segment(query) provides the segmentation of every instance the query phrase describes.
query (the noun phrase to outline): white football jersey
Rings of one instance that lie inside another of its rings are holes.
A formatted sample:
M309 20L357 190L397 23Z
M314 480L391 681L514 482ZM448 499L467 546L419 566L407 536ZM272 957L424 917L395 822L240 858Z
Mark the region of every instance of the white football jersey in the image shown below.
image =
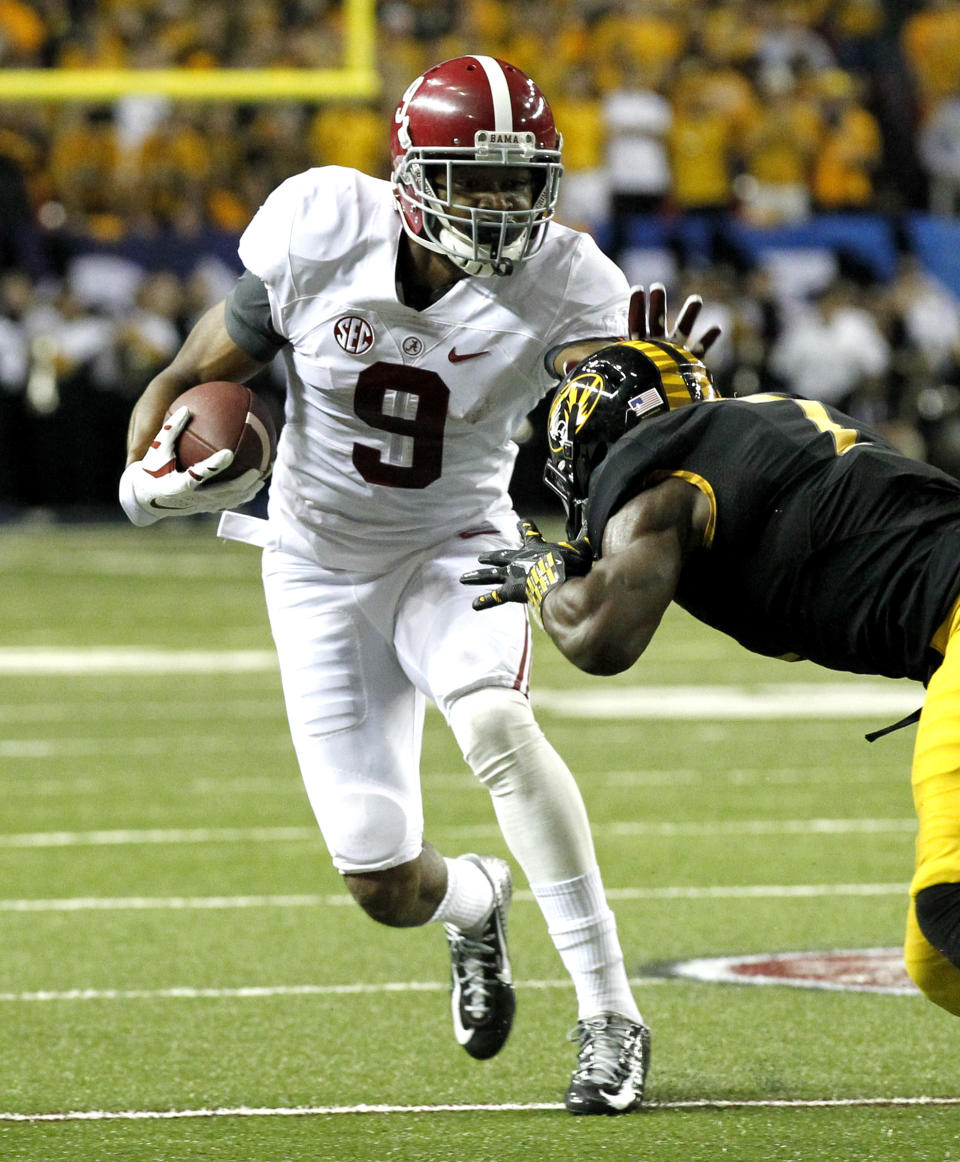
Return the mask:
M628 288L625 277L588 236L552 223L541 251L509 276L464 277L431 306L417 311L399 300L395 279L401 225L390 184L346 168L325 166L291 177L270 195L240 239L239 253L245 267L266 283L274 328L290 342L281 352L288 373L285 421L270 491L270 541L280 549L352 572L383 573L410 552L511 512L508 488L516 452L510 436L554 383L542 360L548 349L577 339L626 335Z

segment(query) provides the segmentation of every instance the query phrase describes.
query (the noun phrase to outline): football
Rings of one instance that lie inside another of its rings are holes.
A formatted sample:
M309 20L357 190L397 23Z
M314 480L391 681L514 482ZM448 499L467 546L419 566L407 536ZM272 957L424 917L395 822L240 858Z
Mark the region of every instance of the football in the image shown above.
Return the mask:
M269 408L250 388L238 383L227 381L213 381L198 385L181 394L171 405L167 413L168 417L185 405L192 415L177 441L177 468L183 471L223 448L235 452L232 465L211 479L210 483L231 480L254 467L263 477L269 472L277 450L276 430Z

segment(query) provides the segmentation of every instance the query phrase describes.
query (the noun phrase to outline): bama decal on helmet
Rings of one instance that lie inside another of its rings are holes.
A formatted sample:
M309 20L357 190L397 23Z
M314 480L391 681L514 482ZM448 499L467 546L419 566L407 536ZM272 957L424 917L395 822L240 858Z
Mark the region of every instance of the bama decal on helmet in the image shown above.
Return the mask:
M489 132L485 130L478 130L475 135L475 145L491 147L495 146L512 145L531 150L536 150L536 136L531 132Z
M492 56L463 56L432 66L408 85L395 110L390 133L393 190L406 234L421 246L443 255L470 276L508 275L539 252L556 209L562 167L561 140L548 102L534 82L515 66ZM497 167L523 167L523 179L503 205L481 204L474 167L482 167L482 177L497 178ZM475 194L458 188L457 177L469 171Z
M604 385L601 376L595 373L586 373L571 380L560 389L554 399L548 415L548 435L550 451L557 456L564 454L564 445L569 442L571 418L575 424L574 433L579 433L597 405Z

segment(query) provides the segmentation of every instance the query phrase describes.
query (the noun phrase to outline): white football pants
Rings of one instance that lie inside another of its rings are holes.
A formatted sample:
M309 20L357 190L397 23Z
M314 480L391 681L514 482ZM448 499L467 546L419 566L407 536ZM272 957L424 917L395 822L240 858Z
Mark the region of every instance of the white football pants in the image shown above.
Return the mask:
M473 592L459 584L459 575L475 566L477 553L507 544L501 536L454 538L382 576L345 574L269 548L263 555L263 579L291 731L308 796L336 868L342 872L366 872L392 867L416 858L422 847L424 823L419 771L425 699L432 698L449 721L454 704L463 699L455 727L461 746L496 799L506 841L533 882L572 877L596 866L586 816L574 781L535 725L525 699L529 683L531 642L526 609L514 604L477 614L471 607ZM487 745L478 745L477 734L496 706L495 690L514 692L504 702L504 726ZM491 691L482 700L463 697L479 690ZM467 709L476 702L480 719Z

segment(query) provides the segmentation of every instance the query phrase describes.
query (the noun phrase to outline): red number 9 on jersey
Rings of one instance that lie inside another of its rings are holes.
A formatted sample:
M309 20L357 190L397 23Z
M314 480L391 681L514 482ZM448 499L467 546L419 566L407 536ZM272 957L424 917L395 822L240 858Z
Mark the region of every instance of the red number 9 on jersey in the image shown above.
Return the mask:
M412 457L409 465L394 465L385 462L379 449L355 442L353 449L353 464L366 482L390 487L414 489L424 488L439 478L442 470L443 436L450 391L438 374L428 370L377 361L359 374L354 400L354 410L358 417L373 428L393 434L409 437L412 441ZM399 415L387 410L388 394L392 408L397 409L397 397L409 397L417 401L414 413Z

